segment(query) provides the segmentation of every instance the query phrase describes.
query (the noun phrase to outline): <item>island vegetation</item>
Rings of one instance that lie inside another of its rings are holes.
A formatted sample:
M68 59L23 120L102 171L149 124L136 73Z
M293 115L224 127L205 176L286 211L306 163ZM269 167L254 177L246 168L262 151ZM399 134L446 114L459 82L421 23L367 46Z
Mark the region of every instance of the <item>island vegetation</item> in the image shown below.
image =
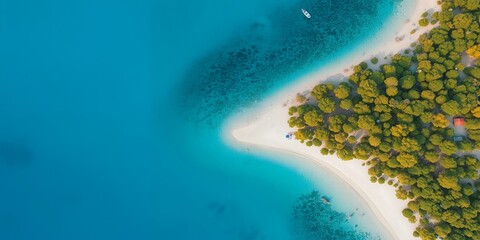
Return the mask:
M480 0L446 0L440 2L442 11L431 14L425 13L418 24L422 26L435 25L433 29L419 37L411 50L396 54L377 70L373 70L366 61L354 66L354 73L348 77L348 81L335 85L331 83L321 83L312 89L308 98L296 97L303 103L289 108L289 125L296 129L294 137L309 146L319 147L320 155L334 154L346 161L356 159L364 161L372 182L391 185L396 188L396 198L408 201L408 207L401 212L410 222L419 224L413 235L425 240L444 239L480 239L480 184L479 177L480 163L478 159L480 146L480 25ZM453 117L463 120L466 133L458 135L452 126ZM375 64L379 61L375 57L370 63Z

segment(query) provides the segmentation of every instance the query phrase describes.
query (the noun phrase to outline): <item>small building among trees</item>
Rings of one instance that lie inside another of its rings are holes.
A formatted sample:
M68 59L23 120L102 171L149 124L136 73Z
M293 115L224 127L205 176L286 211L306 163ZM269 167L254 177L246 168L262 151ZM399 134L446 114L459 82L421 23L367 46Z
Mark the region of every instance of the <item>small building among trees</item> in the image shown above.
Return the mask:
M454 117L453 120L454 131L455 135L453 138L454 141L457 142L463 141L467 133L466 131L465 124L465 119L462 117Z
M465 124L465 119L462 117L454 117L453 119L453 123L455 127L460 126L462 126L462 128Z

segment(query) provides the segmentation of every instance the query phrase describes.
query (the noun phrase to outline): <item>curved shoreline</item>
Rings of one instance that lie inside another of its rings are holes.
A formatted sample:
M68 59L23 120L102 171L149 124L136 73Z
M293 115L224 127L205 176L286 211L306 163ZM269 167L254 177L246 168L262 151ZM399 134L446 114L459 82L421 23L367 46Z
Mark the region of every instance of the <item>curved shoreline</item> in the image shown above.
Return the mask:
M386 233L388 233L391 238L387 238L389 239L404 240L397 237L392 233L396 231L394 231L391 225L385 224L386 219L376 206L373 200L364 192L357 188L362 188L358 184L353 181L353 179L345 176L345 173L338 169L334 168L323 162L333 160L325 158L332 157L335 161L336 157L334 156L323 156L322 161L316 161L315 159L316 157L308 154L286 150L286 149L277 148L262 144L253 144L241 141L234 137L233 137L235 141L238 141L239 143L249 147L249 149L253 149L260 152L265 151L279 153L284 153L292 156L298 159L303 159L315 165L315 167L319 167L327 171L337 177L337 179L341 182L361 198L365 200L365 203L369 209L386 229Z
M316 148L306 146L295 140L286 140L284 134L293 130L288 125L288 107L295 104L295 95L299 92L308 91L318 84L326 79L330 82L340 82L352 72L352 67L362 61L369 61L372 56L382 56L377 66L381 66L385 61L382 57L400 52L410 47L410 43L415 41L420 34L430 30L432 26L418 30L418 21L424 11L437 11L440 7L435 0L423 0L415 2L415 8L408 20L397 19L405 22L394 35L389 28L391 24L387 24L378 34L381 34L380 38L362 45L351 54L333 62L313 73L296 81L264 101L259 106L240 116L235 116L226 123L225 130L227 141L230 145L247 144L259 149L265 149L276 152L287 152L292 155L298 156L327 169L348 185L363 198L376 217L385 227L395 239L415 239L412 235L416 225L410 223L400 212L406 207L406 202L395 198L395 189L387 184L379 185L370 182L366 167L361 167L362 161L357 160L349 161L343 161L332 155L322 156ZM417 29L416 34L409 34L412 29Z

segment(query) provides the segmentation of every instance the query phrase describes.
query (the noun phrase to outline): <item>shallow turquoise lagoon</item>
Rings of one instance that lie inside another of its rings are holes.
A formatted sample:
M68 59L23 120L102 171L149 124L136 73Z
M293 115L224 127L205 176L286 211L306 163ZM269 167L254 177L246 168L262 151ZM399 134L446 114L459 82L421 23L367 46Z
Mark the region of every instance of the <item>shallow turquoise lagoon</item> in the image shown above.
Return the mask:
M221 125L230 114L236 113L291 81L293 75L300 75L351 50L367 39L369 32L376 32L395 11L400 0L266 0L261 2L252 0L156 0L39 1L20 0L0 2L0 225L0 239L320 239L356 239L373 238L378 232L368 234L347 219L348 213L335 206L335 199L354 196L335 195L335 188L348 188L326 172L319 171L324 180L317 181L286 164L278 164L265 157L227 147L221 138ZM312 223L311 216L294 219L294 207L303 205L299 197L316 190L332 198L332 206L322 206L316 220L321 226L306 234L305 227ZM314 15L308 23L300 11L305 7Z

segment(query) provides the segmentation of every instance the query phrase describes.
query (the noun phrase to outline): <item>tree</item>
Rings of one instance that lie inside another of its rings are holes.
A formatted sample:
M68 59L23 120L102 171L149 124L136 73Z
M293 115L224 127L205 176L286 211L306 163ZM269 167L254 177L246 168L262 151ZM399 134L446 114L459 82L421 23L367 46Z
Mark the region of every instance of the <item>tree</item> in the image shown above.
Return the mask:
M353 104L351 100L352 99L344 99L340 101L340 105L339 105L342 109L349 110L351 109Z
M376 147L380 145L381 144L381 140L382 140L380 136L376 135L373 135L368 138L369 143L372 147Z
M405 152L413 152L421 150L421 147L419 143L416 139L406 137L401 140L401 150Z
M428 84L428 88L434 92L437 92L443 89L443 81L441 80L436 80L434 81L433 81Z
M441 104L445 103L448 99L447 98L445 95L440 95L436 97L435 100L436 103Z
M474 11L480 9L480 2L477 1L479 0L467 0L466 5L465 3L465 7L467 10Z
M474 18L471 14L465 13L461 13L454 16L453 21L453 25L454 25L456 29L468 29L474 19Z
M431 62L428 60L422 60L424 61L420 61L418 65L417 70L424 72L429 72L431 70L432 66Z
M409 132L409 127L405 124L397 124L391 128L391 131L392 135L398 137L407 136L410 131Z
M480 68L476 67L468 67L464 69L463 72L469 76L471 76L478 79L480 78Z
M383 113L379 115L379 120L382 122L386 122L390 120L391 118L392 120L392 115L389 113Z
M442 238L448 237L447 236L451 231L451 229L450 225L444 222L442 222L434 227L434 230L437 235Z
M385 65L381 65L383 66L381 67L384 73L385 77L395 77L396 75L396 67L392 65L386 64Z
M465 31L462 29L453 29L451 33L451 37L455 39L463 39L465 36ZM464 51L460 51L458 52L462 52Z
M457 101L453 100L450 100L441 105L441 110L446 114L450 116L454 116L459 114L460 113L459 111L460 107Z
M335 110L336 106L336 103L334 99L330 97L325 97L318 100L318 106L320 109L321 110L326 113L331 113Z
M401 167L405 168L409 168L414 166L417 162L418 161L416 157L413 154L402 152L396 157L396 159L401 166Z
M467 196L463 196L458 200L457 205L458 207L463 208L467 208L469 207L471 203L468 197Z
M334 89L334 93L337 98L340 99L345 99L349 97L351 90L351 88L348 83L342 82L344 83L340 83L338 87Z
M400 109L398 110L403 110L404 113L419 117L420 116L426 111L423 110L427 109L428 110L433 109L433 104L427 101L411 101L411 102L407 99L399 103L401 104L396 104L396 108Z
M380 150L381 151L386 153L390 152L392 148L390 143L386 142L381 142L378 147Z
M302 142L306 140L312 139L313 137L313 132L308 129L304 128L300 129L294 133L295 138L301 141Z
M307 112L303 117L305 122L308 126L315 127L320 125L323 121L323 116L318 113L314 110Z
M365 160L369 158L372 152L372 148L369 144L365 143L360 143L355 147L354 152L355 159L356 158Z
M387 95L391 97L393 97L397 95L398 93L398 88L396 87L387 87L386 92Z
M318 101L328 95L328 93L332 91L334 88L334 86L332 84L328 83L322 83L324 84L320 84L314 87L311 92L311 95L314 96L317 101Z
M455 79L448 79L445 84L445 87L448 89L455 89L457 86L457 80Z
M320 152L321 152L322 155L328 155L329 154L329 150L326 148L322 148Z
M466 50L466 52L470 57L475 58L475 59L480 58L480 45L475 45Z
M413 211L411 209L407 208L406 208L402 210L403 217L404 216L407 218L411 218L413 215Z
M435 127L441 128L445 128L449 126L450 123L449 122L445 115L438 113L433 116L432 123Z
M348 134L344 132L339 132L341 133L334 134L334 138L336 142L340 143L344 143L346 140L348 136Z
M389 77L384 80L384 84L388 87L396 87L398 84L398 80L394 77Z
M298 103L302 104L306 102L307 98L303 95L299 93L297 93L296 98L295 98L297 103Z
M330 133L327 129L323 128L316 128L314 134L314 138L324 141L328 140L329 138Z
M377 104L376 106L375 104L374 110L373 108L374 112L381 113L389 113L393 110L392 109L389 105L385 104Z
M461 189L459 185L458 180L459 180L454 171L453 171L450 170L443 173L438 176L437 180L441 187L445 188L446 189L460 190Z
M407 95L408 99L412 100L416 100L420 98L420 95L418 91L413 89L412 89L408 91Z
M480 129L480 119L473 118L471 119L465 119L465 128L469 130L476 130Z
M288 111L289 116L293 116L296 112L297 114L297 107L295 106L291 106Z
M458 150L458 149L455 143L451 140L443 140L441 144L439 146L441 152L445 154L450 155L455 154Z
M371 113L371 109L370 108L367 104L363 102L358 102L360 103L355 104L353 108L353 111L358 114L364 114Z
M328 120L328 129L333 132L339 132L342 130L342 126L345 122L346 118L346 116L342 114L338 114L331 116Z
M445 36L445 42L442 43L438 46L437 51L443 56L447 56L450 52L454 50L454 46L452 42L448 41L448 36L444 35L442 36Z
M411 89L414 85L416 81L414 76L412 75L406 75L400 79L400 85L402 89L407 89L405 90Z
M348 123L344 123L346 124L343 124L342 128L345 133L350 133L356 130L356 126L352 125L354 124Z
M439 159L439 154L435 151L429 151L425 152L424 156L425 160L426 160L432 163L436 163Z
M373 72L368 76L369 79L374 80L377 84L381 84L384 80L385 78L383 73L381 72L375 72L377 71Z
M470 196L475 193L475 188L470 184L463 184L462 187L462 191L464 195L469 196Z
M373 116L369 115L360 115L357 124L358 122L358 127L360 127L362 129L367 130L367 131L372 129L375 124L375 120L374 120Z
M479 177L480 161L467 153L480 148L480 110L478 97L480 92L480 0L445 0L440 2L442 10L432 14L432 24L440 22L439 26L433 26L430 31L421 35L411 47L415 49L412 57L409 52L392 56L390 63L380 65L380 70L370 70L365 62L354 67L355 73L349 76L349 83L343 83L334 88L332 84L321 84L311 91L318 103L318 107L305 104L289 109L289 125L297 128L296 137L307 145L324 146L322 154L336 154L339 158L347 160L355 158L364 160L372 182L382 183L386 180L397 188L396 194L399 199L412 199L402 212L412 223L419 217L419 226L413 234L425 240L448 239L476 239L480 234L478 215L480 211L480 186ZM466 118L467 139L453 142L454 131L450 126L449 117L460 115ZM472 65L462 58L467 55L477 58ZM422 16L425 25L429 23L428 12ZM343 114L333 113L337 110Z
M345 148L343 149L337 150L337 156L341 159L345 161L350 160L352 160L354 158L353 151L349 148Z
M421 18L419 21L419 25L422 27L428 26L429 22L427 18Z
M444 34L438 33L439 32L435 32L431 34L431 38L430 38L433 42L435 44L439 45L445 42L447 38L448 37Z
M417 232L421 239L424 240L436 240L436 236L434 232L431 228L421 227L417 227L415 232Z
M435 98L435 93L433 91L429 90L423 90L421 93L421 97L424 99L431 101L433 101Z
M474 108L471 112L474 117L479 118L480 118L480 107L475 107L477 108Z
M480 142L480 130L469 130L468 134L468 138L469 138L477 142Z
M377 83L373 80L367 79L365 80L360 82L357 92L359 94L363 97L367 97L374 98L378 96L379 94Z
M396 196L398 199L405 200L408 198L408 194L404 189L400 188L399 187L396 191Z
M455 40L454 41L454 50L458 52L465 52L463 51L467 50L467 41L463 39L457 39Z

